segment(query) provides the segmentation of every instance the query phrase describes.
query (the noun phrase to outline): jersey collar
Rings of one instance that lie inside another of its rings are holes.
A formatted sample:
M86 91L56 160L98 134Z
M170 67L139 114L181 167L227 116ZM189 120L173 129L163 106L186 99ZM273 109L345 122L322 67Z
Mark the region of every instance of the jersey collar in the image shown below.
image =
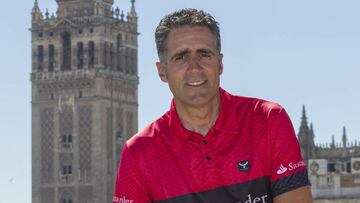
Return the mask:
M221 88L219 88L221 102L220 113L215 123L209 131L209 132L206 136L206 139L210 139L212 138L207 136L213 136L214 133L211 133L210 131L214 132L219 131L221 132L226 131L233 131L229 127L230 120L234 114L231 113L232 103L232 96L227 92ZM182 124L177 114L175 104L173 99L171 103L169 120L169 124L171 136L176 139L176 141L179 145L179 147L187 142L191 137L198 136L200 137L201 135L195 132L186 129Z

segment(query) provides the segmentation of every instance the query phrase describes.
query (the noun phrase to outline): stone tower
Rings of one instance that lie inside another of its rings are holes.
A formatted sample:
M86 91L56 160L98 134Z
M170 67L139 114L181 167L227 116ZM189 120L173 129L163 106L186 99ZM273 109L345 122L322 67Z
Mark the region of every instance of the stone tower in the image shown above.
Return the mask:
M303 106L302 112L301 123L298 134L298 139L300 146L302 154L302 156L306 164L308 161L308 159L315 156L315 150L314 137L314 133L312 123L309 128L307 121L305 106Z
M43 13L40 9L36 0L31 13L32 21L31 31L32 37L32 60L31 71L32 93L32 203L99 203L112 202L113 189L117 166L123 142L137 131L138 86L137 63L137 16L133 0L130 11L126 14L118 8L113 9L113 0L56 0L58 7L56 14L50 14L47 10Z

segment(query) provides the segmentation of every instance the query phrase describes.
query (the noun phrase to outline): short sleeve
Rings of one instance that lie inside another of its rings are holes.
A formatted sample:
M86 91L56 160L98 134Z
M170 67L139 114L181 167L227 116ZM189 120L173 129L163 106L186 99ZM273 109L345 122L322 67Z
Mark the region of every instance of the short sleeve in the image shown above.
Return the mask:
M294 129L290 120L285 110L281 108L273 112L269 119L272 119L270 129L270 176L271 188L272 196L274 197L286 192L299 188L303 186L310 185L307 172L305 163L302 158L299 144L295 134Z
M147 188L140 171L139 166L135 159L132 155L130 150L125 143L121 156L117 174L113 199L113 203L124 203L122 202L131 203L149 203L151 202L149 194Z

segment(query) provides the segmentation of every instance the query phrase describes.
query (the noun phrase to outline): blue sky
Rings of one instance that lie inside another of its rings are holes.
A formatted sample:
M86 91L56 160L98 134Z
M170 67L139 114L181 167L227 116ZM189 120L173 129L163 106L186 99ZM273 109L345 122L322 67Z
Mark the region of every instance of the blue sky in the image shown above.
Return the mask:
M145 1L137 0L136 7L139 17L139 72L140 76L139 97L139 129L164 113L169 108L171 95L166 84L158 79L155 66L157 58L153 34L158 21L166 14L179 8L192 7L203 9L213 15L220 22L224 59L224 72L221 78L222 87L235 94L262 98L280 103L288 111L297 132L300 122L302 104L306 105L308 120L314 124L315 142L322 143L331 141L331 135L335 135L336 143L341 141L342 127L346 125L349 141L360 140L360 1L354 0L311 0L295 1L279 0L271 1L229 0L225 1L211 0L149 0ZM0 150L1 170L0 177L1 203L20 202L29 203L31 195L31 131L30 124L31 110L30 55L30 14L33 4L33 0L25 1L6 1L1 4L3 9L0 13L1 38L0 61L1 73L0 121L1 137ZM50 12L56 12L56 0L38 0L42 12L48 7ZM130 8L130 0L124 1L115 0L115 4L127 12Z

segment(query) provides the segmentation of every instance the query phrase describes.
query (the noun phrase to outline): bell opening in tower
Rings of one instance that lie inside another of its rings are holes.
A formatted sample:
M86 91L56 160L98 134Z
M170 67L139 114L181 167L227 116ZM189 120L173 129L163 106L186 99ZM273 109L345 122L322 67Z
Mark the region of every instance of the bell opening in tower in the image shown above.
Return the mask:
M62 61L62 66L61 70L71 70L71 37L69 32L64 32L60 35L62 36L62 42L63 50L62 56L63 54Z

